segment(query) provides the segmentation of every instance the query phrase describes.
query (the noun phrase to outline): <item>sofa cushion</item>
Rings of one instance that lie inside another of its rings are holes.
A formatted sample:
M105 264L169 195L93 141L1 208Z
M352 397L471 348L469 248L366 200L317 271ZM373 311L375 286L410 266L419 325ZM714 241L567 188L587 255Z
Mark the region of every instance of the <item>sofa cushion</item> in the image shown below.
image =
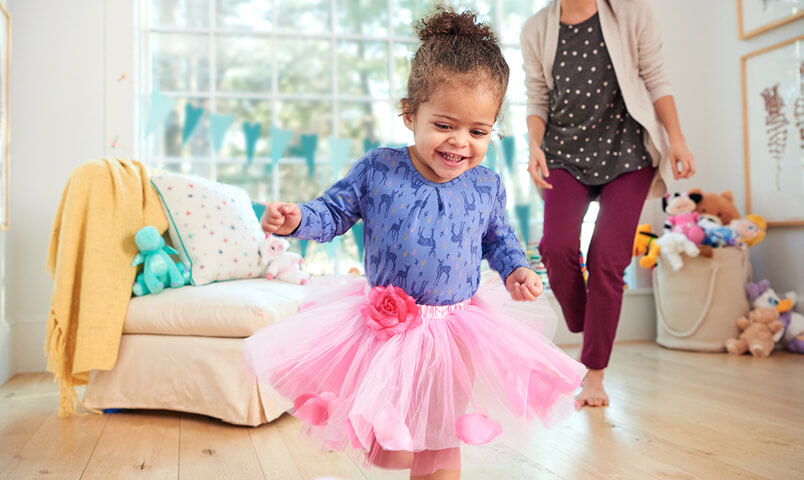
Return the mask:
M189 286L173 289L167 289L161 293L131 298L123 330L127 334L150 334L246 338L259 329L282 319L296 312L301 304L305 290L303 286L275 280L251 279L215 283L202 286Z
M265 237L247 193L239 187L216 182L190 175L173 174L151 176L151 182L158 191L169 220L169 231L171 242L185 264L189 266L191 283L197 286L217 281L258 277L263 267L260 262L259 248Z

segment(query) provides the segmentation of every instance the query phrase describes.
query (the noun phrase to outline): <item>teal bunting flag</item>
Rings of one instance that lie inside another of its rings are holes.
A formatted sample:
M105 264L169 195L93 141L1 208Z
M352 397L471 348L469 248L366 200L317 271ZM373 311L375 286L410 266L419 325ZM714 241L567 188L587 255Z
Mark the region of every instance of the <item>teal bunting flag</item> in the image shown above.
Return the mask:
M332 158L332 174L334 179L338 179L340 175L346 160L351 152L352 144L352 140L330 137L329 141Z
M222 147L226 132L234 121L234 117L231 115L223 115L211 113L209 114L210 128L210 133L213 147L216 154L219 152Z
M157 92L153 92L151 96L145 132L145 137L164 124L166 119L176 102L176 100L161 93Z
M354 236L354 239L358 250L358 254L361 264L363 260L363 253L364 249L363 238L364 225L362 221L358 221L351 229L351 231Z
M492 142L490 142L486 153L485 160L485 166L491 170L495 170L496 166L498 153L496 145Z
M331 241L325 244L326 253L330 262L334 261L336 254L338 248L340 243L340 238L336 238Z
M525 204L523 205L515 205L514 207L516 216L520 225L525 245L528 246L530 234L529 230L530 214L530 204Z
M182 131L182 145L184 145L190 137L191 137L204 113L204 109L201 107L195 107L189 102L185 104L185 119Z
M312 179L314 177L315 165L315 156L318 140L318 134L301 134L301 146L308 170L308 178Z
M270 134L272 167L275 168L281 158L284 154L293 136L293 132L290 130L285 130L275 126L271 126Z
M363 145L364 153L377 148L380 146L380 142L367 138L363 140Z
M247 162L249 165L253 162L253 158L257 141L260 135L261 129L261 125L258 121L253 123L247 122L242 122L243 129L246 141Z
M301 239L299 242L300 246L300 250L302 258L306 258L306 255L309 244L309 242L310 241Z
M502 147L504 160L507 167L509 171L513 171L514 164L515 150L515 139L511 136L507 136L502 139Z

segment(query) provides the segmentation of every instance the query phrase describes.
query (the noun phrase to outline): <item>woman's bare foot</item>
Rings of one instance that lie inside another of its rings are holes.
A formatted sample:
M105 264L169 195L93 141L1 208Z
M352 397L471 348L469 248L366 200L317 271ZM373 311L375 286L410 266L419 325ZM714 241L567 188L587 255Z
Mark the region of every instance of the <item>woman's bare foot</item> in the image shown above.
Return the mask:
M609 405L609 398L603 387L604 370L589 370L584 379L582 392L575 398L582 406L586 405L591 406L605 406Z

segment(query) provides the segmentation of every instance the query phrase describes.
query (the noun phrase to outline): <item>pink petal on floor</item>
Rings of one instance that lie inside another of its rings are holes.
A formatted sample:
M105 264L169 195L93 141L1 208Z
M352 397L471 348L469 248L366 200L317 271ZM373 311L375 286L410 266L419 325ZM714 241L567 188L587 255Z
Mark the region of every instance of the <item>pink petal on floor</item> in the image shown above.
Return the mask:
M374 418L374 433L377 440L384 449L389 450L398 450L413 451L413 441L408 427L404 424L396 410L392 405L384 405Z
M462 415L456 422L456 434L460 440L470 445L483 445L488 443L502 432L502 428L500 424L490 419L484 414L478 413Z

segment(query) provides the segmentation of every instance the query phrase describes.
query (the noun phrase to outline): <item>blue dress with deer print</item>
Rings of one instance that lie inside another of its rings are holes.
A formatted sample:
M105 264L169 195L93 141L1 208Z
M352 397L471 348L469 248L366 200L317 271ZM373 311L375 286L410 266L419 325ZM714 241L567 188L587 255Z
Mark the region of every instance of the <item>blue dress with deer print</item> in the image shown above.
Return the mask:
M516 268L529 265L505 213L506 194L499 175L482 166L472 168L451 181L436 184L424 178L412 164L407 147L397 148L380 148L370 151L357 161L346 176L331 187L319 198L300 205L302 216L301 226L290 236L326 243L347 231L361 218L364 222L365 272L370 286L386 286L391 284L402 288L421 305L452 305L471 298L477 290L480 282L481 259L485 258L504 280Z

